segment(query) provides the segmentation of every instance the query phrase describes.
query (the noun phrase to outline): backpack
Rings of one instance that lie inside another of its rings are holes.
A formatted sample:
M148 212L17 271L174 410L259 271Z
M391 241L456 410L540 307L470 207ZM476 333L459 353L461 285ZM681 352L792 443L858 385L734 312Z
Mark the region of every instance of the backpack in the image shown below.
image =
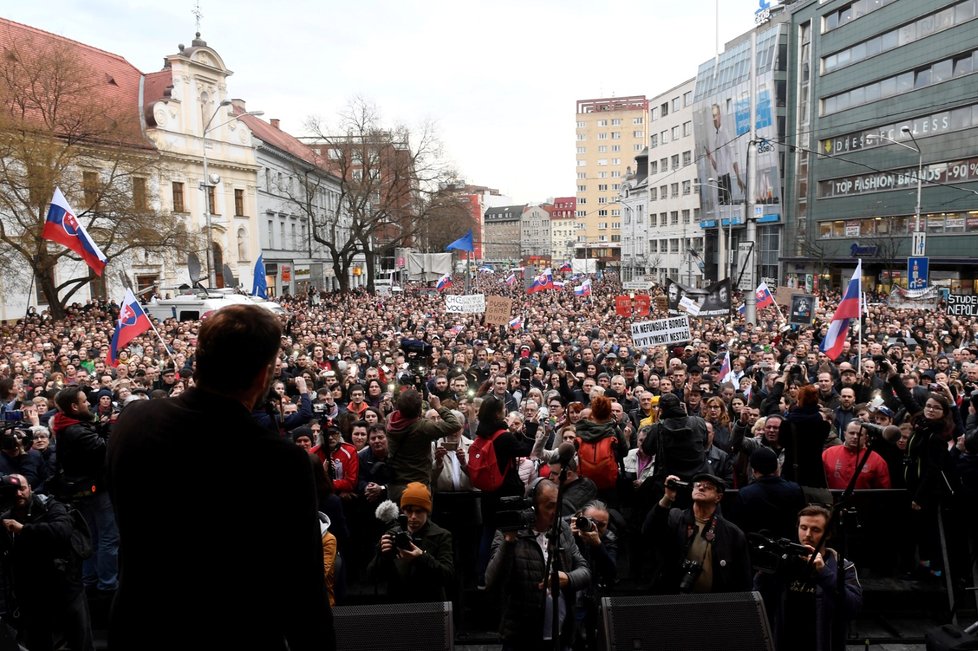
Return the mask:
M594 482L598 490L606 490L615 488L619 472L619 466L615 453L617 445L617 439L613 436L607 436L596 441L585 441L578 436L578 473Z
M91 557L94 552L91 532L83 514L70 503L64 502L60 502L65 508L72 524L72 529L69 540L69 545L72 552L76 557L82 560L86 560ZM45 495L38 494L34 497L39 500L41 504L47 507L47 503L51 498Z
M502 485L505 477L512 464L512 460L508 463L504 471L500 472L494 447L494 443L498 437L508 430L500 429L488 438L478 436L469 448L469 458L467 463L469 480L473 487L482 491L490 492L498 490Z

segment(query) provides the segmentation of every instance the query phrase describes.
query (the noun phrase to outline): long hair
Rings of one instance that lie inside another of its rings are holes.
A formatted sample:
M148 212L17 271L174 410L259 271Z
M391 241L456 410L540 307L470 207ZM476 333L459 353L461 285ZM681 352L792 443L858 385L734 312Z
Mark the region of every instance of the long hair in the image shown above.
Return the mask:
M500 429L505 429L506 427L503 417L505 403L492 394L489 394L484 397L479 409L478 416L479 425L477 434L481 436L490 436Z
M706 403L706 407L719 406L720 408L720 413L719 417L714 424L729 428L730 420L730 416L722 398L715 396L708 399Z
M955 431L956 425L953 417L951 413L951 405L945 396L939 393L929 392L927 396L927 400L933 400L942 405L942 416L938 419L931 419L927 418L924 411L918 412L913 418L913 423L916 429L926 427L930 429L932 433L937 433L943 440L949 440Z

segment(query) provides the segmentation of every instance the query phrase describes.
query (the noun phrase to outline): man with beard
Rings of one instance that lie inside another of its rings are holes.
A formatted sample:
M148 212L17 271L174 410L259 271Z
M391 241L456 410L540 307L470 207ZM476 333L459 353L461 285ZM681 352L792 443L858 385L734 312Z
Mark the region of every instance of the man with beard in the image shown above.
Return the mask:
M87 651L94 649L87 605L80 577L80 562L71 542L73 527L71 516L65 506L53 498L34 494L25 476L11 473L2 479L2 490L7 496L13 491L12 507L0 516L9 544L9 549L5 571L12 584L24 640L33 650L55 649L55 632L61 632L72 650Z
M275 315L255 305L233 305L217 311L200 327L196 352L195 386L174 399L137 402L127 407L116 424L108 453L108 481L121 535L121 577L109 631L109 647L120 649L227 648L259 648L271 650L334 649L335 643L324 578L322 536L317 511L316 488L308 452L255 423L249 412L265 395L274 376L282 329ZM230 494L215 498L215 488L242 487L249 482L246 497L253 527L246 534L220 516L229 504ZM221 449L219 456L200 453L209 449ZM220 615L215 617L214 604L221 604Z
M71 500L84 516L92 534L94 555L84 563L83 578L86 584L96 590L107 601L118 586L118 563L119 535L105 483L105 465L107 442L106 431L94 422L86 392L76 384L60 390L55 399L58 412L52 419L52 429L57 441L57 463L59 474L55 492L61 497Z

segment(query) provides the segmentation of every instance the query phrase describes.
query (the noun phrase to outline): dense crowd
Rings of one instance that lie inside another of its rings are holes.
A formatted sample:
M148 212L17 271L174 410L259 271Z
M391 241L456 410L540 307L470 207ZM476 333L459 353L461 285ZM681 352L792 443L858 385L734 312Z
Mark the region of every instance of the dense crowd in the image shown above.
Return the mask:
M894 502L906 510L910 539L891 570L921 581L945 573L938 534L940 509L951 508L961 541L962 568L970 577L978 471L978 326L974 319L872 304L837 360L818 350L840 296L822 293L814 327L788 327L775 309L762 309L754 326L734 312L731 319L691 319L691 341L641 350L633 346L629 322L614 312L621 286L612 273L593 279L591 296L575 296L571 286L533 294L482 274L471 291L511 297L519 326L485 326L481 314L446 314L443 294L416 285L386 297L359 292L282 298L287 315L269 394L252 415L263 427L308 449L319 488L330 600L338 605L369 593L404 602L457 598L466 587L502 588L509 597L500 615L500 632L511 649L536 636L553 611L541 605L543 567L524 547L548 548L538 526L566 517L559 583L575 616L558 617L581 649L594 644L596 598L626 583L639 591L673 592L772 589L769 582L754 580L744 534L796 539L806 505L833 502L832 490L903 489ZM106 363L118 308L106 302L72 306L62 322L34 313L0 330L0 392L8 427L0 456L0 473L22 475L38 495L64 483L59 437L68 426L58 392L76 384L91 406L79 412L107 440L117 417L135 400L173 398L193 387L197 322L164 321L123 350L116 368ZM85 567L91 590L112 593L116 580L101 553L118 542L90 519L96 551ZM489 442L500 475L487 491L470 470ZM810 549L820 571L834 573L838 565L815 538ZM562 485L560 513L543 518L556 494L556 482ZM683 587L685 558L701 565ZM653 290L652 313L635 320L664 318ZM716 565L696 532L710 539ZM413 415L412 388L424 401ZM578 448L569 457L562 442ZM451 292L463 293L458 277Z

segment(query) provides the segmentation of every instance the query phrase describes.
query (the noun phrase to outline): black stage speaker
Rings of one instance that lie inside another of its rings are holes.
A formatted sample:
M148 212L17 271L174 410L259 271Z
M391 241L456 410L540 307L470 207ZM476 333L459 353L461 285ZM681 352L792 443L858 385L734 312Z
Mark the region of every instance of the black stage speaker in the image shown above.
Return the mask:
M603 597L602 602L602 614L607 651L673 650L682 651L773 651L773 640L761 595L757 592L642 596L638 597Z
M387 651L450 651L454 649L454 633L451 602L337 606L332 609L336 636L337 648L343 651L376 651L380 649Z

